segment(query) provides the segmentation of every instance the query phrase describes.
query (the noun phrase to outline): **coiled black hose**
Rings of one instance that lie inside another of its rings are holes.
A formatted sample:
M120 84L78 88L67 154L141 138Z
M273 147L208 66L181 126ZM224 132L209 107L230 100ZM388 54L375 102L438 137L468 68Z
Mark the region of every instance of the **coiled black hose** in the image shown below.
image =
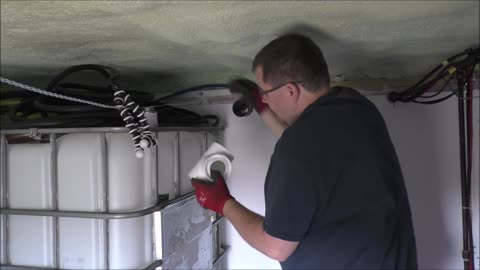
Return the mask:
M466 69L466 68L474 65L479 62L480 54L480 48L474 48L476 49L469 48L460 53L448 58L447 60L438 65L421 79L413 85L405 90L400 92L392 92L388 94L389 101L394 102L400 101L401 102L413 102L425 104L435 104L445 100L454 95L448 95L448 97L443 97L435 100L415 100L418 98L422 98L422 95L430 89L441 80L449 75L453 75L459 69ZM438 92L442 92L450 81L450 79L442 88ZM434 94L432 97L437 95Z
M16 90L2 93L2 100L13 99L20 99L19 103L13 106L2 105L0 112L2 117L1 126L4 129L67 127L114 127L123 126L124 122L117 111L88 105L80 105L74 102L57 99L22 90ZM112 86L116 84L117 75L114 70L105 66L88 64L69 67L51 80L44 90L82 99L86 99L113 106L113 93ZM188 92L224 88L224 84L209 84L197 86L176 92L153 101L153 94L145 92L128 90L129 95L141 106L152 106L158 114L158 126L216 126L219 121L218 116L210 115L203 116L187 110L171 106L165 103L171 98ZM85 71L96 72L104 79L106 86L102 86L73 82L63 82L72 74ZM34 115L40 114L40 118L34 119Z

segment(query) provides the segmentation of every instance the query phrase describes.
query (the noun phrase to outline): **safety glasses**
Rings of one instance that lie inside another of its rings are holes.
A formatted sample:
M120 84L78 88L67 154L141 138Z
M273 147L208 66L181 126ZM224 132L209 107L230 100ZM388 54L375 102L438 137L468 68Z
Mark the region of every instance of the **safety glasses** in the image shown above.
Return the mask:
M260 95L264 95L272 92L276 90L280 89L284 86L290 83L297 84L304 84L304 82L288 81L290 82L286 82L280 85L267 90L264 90L260 88L259 91Z

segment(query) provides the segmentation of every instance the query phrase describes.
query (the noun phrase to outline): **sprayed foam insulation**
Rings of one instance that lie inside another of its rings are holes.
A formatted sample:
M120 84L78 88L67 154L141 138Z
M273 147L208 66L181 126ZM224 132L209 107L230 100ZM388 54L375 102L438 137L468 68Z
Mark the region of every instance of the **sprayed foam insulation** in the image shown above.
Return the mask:
M233 75L245 75L251 78L250 67L255 53L271 40L284 33L294 31L310 35L321 47L329 64L332 81L385 80L401 80L420 76L447 57L479 43L479 1L253 1L18 1L1 1L1 72L3 76L19 79L28 78L28 82L41 86L68 66L89 63L103 64L116 68L132 87L145 91L170 91L180 87L202 83L225 82Z

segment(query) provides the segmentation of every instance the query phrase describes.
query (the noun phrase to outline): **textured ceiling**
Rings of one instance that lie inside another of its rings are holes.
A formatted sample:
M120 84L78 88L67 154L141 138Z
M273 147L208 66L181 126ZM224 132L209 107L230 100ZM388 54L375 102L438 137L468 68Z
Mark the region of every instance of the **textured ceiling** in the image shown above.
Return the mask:
M309 34L322 48L329 64L333 81L345 81L387 79L406 79L419 76L450 55L479 44L479 1L299 1L285 2L263 1L232 2L212 1L177 1L171 2L141 1L1 1L1 75L16 78L50 78L68 66L89 63L109 65L133 79L140 88L150 85L182 85L181 81L192 83L223 82L233 74L249 74L251 61L257 51L269 41L282 33L293 31Z

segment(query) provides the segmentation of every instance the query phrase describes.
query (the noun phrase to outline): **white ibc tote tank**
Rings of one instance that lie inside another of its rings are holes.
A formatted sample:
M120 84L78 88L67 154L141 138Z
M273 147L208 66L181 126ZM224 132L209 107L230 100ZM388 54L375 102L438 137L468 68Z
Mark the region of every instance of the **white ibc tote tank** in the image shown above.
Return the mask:
M58 165L59 209L68 211L126 212L144 209L154 205L156 197L155 192L156 180L151 151L147 151L144 159L139 159L132 155L132 146L129 134L111 133L109 134L70 134L59 138L57 142L58 154ZM97 219L61 218L59 223L60 267L81 269L106 268L115 269L124 268L142 268L153 261L152 238L152 216L145 216L136 218L104 221Z
M200 129L188 130L167 129L153 133L158 141L157 147L146 149L144 157L139 159L135 156L130 134L109 128L96 130L87 128L83 130L42 130L36 141L8 143L2 131L1 166L2 164L0 199L2 211L0 226L0 262L2 266L70 269L141 269L161 266L172 269L195 268L215 268L227 250L220 245L218 222L210 213L199 206L192 193L193 188L187 174L206 150L208 145L218 140L218 133ZM169 202L158 202L159 196L164 199L168 195ZM24 134L28 131L10 131L11 134Z

